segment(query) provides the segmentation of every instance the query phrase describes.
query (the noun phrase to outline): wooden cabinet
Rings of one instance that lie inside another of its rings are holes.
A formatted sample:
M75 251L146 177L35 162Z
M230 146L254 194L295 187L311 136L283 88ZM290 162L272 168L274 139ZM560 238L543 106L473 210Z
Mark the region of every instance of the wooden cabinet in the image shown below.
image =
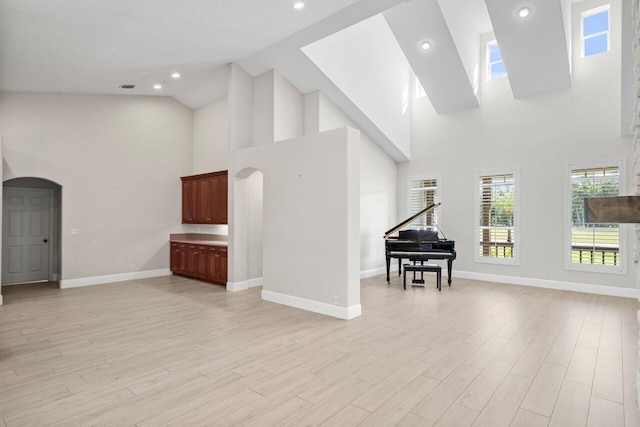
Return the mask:
M195 223L196 219L196 211L197 189L196 181L190 180L183 180L182 187L182 213L183 223Z
M217 284L226 285L227 279L227 247L221 246L194 244L190 244L175 242L171 242L171 252L170 263L171 271L175 274L193 278Z
M207 253L207 246L199 245L188 245L187 250L187 268L186 272L193 277L205 280L207 279L206 259Z
M211 173L182 177L182 223L201 224L226 224L227 220L228 176L226 171L220 171Z
M220 247L210 246L208 250L207 260L208 274L211 280L216 283L222 283L226 284L227 278L227 247Z
M187 268L187 244L172 242L171 245L170 268L172 272L179 273L186 272Z

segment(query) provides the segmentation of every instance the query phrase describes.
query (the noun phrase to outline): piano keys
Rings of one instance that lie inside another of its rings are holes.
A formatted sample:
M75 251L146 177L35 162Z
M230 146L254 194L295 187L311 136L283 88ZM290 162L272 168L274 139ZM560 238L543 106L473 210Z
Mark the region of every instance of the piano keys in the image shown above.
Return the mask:
M386 273L387 282L390 283L390 266L392 257L398 259L399 270L398 274L401 275L402 269L402 260L407 259L412 262L419 262L442 259L447 261L448 279L448 284L451 285L452 275L452 266L453 262L456 258L455 241L444 238L439 238L437 230L400 230L415 220L438 207L441 203L435 203L428 206L421 211L392 228L385 233ZM394 232L398 232L398 236L393 236Z

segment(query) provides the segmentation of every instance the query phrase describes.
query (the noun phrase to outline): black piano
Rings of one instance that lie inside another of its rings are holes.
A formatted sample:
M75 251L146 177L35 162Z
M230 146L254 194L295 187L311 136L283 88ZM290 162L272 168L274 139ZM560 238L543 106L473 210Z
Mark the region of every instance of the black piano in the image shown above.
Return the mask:
M416 230L401 230L401 229L420 217L438 207L441 203L434 203L424 209L386 232L384 237L385 239L386 265L386 278L388 283L390 283L390 270L391 258L397 258L399 265L399 276L402 271L402 259L407 259L412 262L421 262L431 260L438 260L442 259L447 260L448 276L448 284L451 284L452 272L452 263L456 258L455 241L444 238L439 238L437 230L424 229ZM399 232L397 236L392 236L395 232Z

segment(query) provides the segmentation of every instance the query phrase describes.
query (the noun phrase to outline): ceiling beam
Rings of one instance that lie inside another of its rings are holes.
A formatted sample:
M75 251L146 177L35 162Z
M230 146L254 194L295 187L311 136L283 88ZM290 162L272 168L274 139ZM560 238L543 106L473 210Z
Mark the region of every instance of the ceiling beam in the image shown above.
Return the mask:
M437 113L442 114L477 107L479 103L446 22L438 4L437 0L413 0L394 7L383 13L399 44L434 108ZM425 51L420 45L424 42L429 42L432 47Z
M560 0L528 0L524 1L485 0L498 45L502 54L508 77L514 97L519 99L559 90L571 89L570 59L569 59L561 4ZM526 18L520 18L517 14L520 8L527 6L531 12Z

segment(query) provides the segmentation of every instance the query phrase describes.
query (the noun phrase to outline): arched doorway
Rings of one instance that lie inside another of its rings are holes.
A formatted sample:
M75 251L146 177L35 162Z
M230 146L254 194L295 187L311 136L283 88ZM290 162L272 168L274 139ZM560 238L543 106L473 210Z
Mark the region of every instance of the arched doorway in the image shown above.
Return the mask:
M233 181L234 191L233 213L231 239L232 258L230 264L231 280L226 289L234 291L262 285L263 259L263 172L254 168L245 168L236 174Z
M38 282L59 281L61 273L61 225L62 187L53 181L35 177L24 177L7 180L3 184L2 226L2 286Z

